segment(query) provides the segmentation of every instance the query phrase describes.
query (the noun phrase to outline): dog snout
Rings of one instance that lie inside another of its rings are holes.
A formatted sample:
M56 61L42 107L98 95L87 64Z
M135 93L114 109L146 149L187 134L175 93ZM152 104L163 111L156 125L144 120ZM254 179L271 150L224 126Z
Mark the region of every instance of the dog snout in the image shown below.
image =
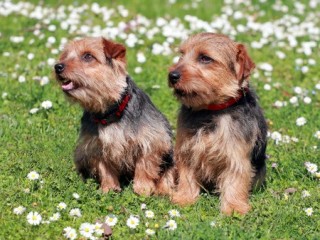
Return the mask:
M181 75L179 71L172 71L169 73L169 77L168 75L170 83L174 85L175 84L180 80Z
M56 74L60 74L64 71L65 67L65 64L61 63L59 63L54 66Z

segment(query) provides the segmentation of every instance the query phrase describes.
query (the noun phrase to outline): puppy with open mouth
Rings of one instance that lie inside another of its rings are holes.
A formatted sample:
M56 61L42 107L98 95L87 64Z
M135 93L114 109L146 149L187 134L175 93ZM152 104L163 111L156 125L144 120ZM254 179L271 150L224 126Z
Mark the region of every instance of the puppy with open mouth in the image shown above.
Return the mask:
M126 50L123 45L101 38L86 38L79 40L73 41L66 45L58 63L54 67L57 80L62 90L71 101L79 103L84 110L81 122L81 129L75 153L74 159L78 172L85 178L91 177L97 180L105 193L111 190L119 191L121 188L119 179L124 176L133 179L133 188L136 193L141 195L162 194L169 194L173 184L171 171L173 166L172 135L170 126L166 118L156 108L145 93L137 87L128 74L126 68Z

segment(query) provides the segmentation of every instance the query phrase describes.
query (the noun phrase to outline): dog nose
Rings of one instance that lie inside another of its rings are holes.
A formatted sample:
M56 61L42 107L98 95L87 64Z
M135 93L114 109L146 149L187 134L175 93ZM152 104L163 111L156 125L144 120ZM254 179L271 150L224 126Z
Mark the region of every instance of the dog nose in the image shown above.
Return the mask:
M65 65L63 63L59 63L54 66L55 70L55 71L57 74L61 74L64 70L65 69Z
M177 83L179 80L181 76L180 72L176 71L173 71L169 73L169 79L170 83L174 84L173 85Z

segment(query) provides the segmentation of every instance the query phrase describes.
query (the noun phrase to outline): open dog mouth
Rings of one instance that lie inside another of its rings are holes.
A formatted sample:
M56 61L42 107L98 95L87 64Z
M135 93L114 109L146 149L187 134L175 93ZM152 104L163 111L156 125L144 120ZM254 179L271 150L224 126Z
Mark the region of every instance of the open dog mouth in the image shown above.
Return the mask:
M61 87L64 92L68 92L77 88L77 86L70 80L64 78L60 76L58 76L58 78L61 84Z
M69 80L67 81L62 83L61 87L63 91L69 91L75 89L75 86L73 82Z

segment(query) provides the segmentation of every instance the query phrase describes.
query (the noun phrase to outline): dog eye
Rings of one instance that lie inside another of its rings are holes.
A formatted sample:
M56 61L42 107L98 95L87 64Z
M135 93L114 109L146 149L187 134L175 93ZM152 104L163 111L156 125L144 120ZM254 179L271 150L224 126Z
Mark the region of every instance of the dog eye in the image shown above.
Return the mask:
M82 59L86 62L92 62L90 61L94 60L94 58L90 53L86 53L82 55Z
M199 58L199 60L201 63L208 64L214 61L213 60L213 59L205 55L200 55Z

